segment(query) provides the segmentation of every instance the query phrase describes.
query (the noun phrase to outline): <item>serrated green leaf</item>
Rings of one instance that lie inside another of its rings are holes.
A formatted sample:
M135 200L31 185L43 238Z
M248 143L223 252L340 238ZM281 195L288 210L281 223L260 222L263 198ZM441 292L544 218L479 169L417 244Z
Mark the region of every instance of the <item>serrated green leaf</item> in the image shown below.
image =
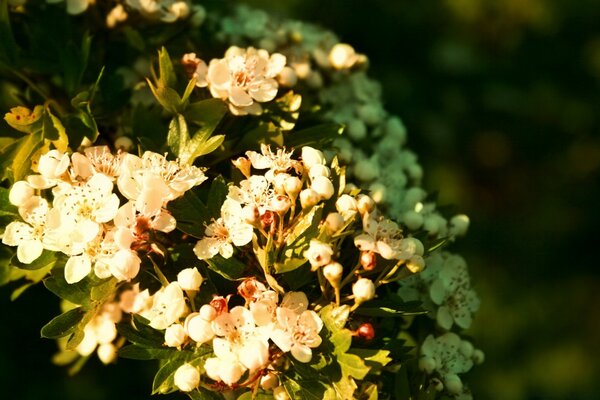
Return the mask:
M292 230L285 240L286 245L285 246L282 253L284 258L283 263L294 258L299 259L304 259L303 254L310 244L310 241L318 236L319 232L319 226L322 216L323 206L319 205L311 208L309 212L302 216L294 226ZM280 272L288 272L293 269L285 269ZM296 269L303 264L295 264Z
M143 360L164 359L169 358L175 353L179 351L173 348L148 348L133 344L134 345L128 345L121 348L118 353L119 357L128 359Z
M48 338L54 339L66 336L73 332L84 317L86 313L81 307L77 307L62 314L54 318L41 329L41 337Z
M348 351L351 345L352 341L352 333L347 329L342 329L333 333L330 338L330 342L334 345L334 354L340 355Z
M179 158L187 144L189 140L189 136L187 124L183 115L177 113L172 119L170 123L167 138L167 143L172 152Z
M243 277L247 266L243 263L234 257L228 258L224 258L220 255L217 255L212 258L205 260L207 263L210 269L216 272L220 275L229 280L237 280Z
M288 378L283 381L283 385L287 393L292 399L307 400L323 400L325 388L323 385L318 379L302 380L295 380Z
M378 371L386 365L390 363L393 359L389 357L391 351L379 349L371 349L351 348L348 353L354 354L361 358L370 369L370 372L373 373Z
M307 260L303 258L285 258L283 262L279 262L274 264L275 272L279 274L293 271L307 263Z
M330 332L336 332L344 328L348 319L350 311L350 306L344 305L338 307L333 304L329 304L322 309L319 314L324 324Z

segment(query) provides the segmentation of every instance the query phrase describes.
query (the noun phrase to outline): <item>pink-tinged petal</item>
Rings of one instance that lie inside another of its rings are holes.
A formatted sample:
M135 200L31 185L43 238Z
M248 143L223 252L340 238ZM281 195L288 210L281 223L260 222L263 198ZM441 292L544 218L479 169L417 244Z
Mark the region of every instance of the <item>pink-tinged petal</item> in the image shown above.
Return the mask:
M150 189L144 189L140 194L136 201L136 209L140 211L140 213L147 215L155 214L161 210L164 203L164 197L157 195L157 193Z
M229 90L229 100L233 105L237 107L241 107L250 106L253 102L252 98L243 88L236 86L232 86Z
M227 89L221 89L214 86L209 86L209 90L212 96L216 98L225 99L227 99L229 95L229 90Z
M17 257L19 261L25 264L29 264L35 260L41 255L44 248L40 240L35 239L33 240L25 241L20 244L17 249Z
M90 178L94 173L94 169L89 159L84 155L80 153L73 153L72 157L71 155L72 168L74 175L83 178L84 180Z
M312 351L309 347L304 345L294 344L291 349L291 352L294 358L299 361L303 363L309 363L312 358Z
M92 268L91 262L90 258L86 255L72 256L67 262L65 266L64 273L66 282L70 284L77 283L83 279L91 272Z

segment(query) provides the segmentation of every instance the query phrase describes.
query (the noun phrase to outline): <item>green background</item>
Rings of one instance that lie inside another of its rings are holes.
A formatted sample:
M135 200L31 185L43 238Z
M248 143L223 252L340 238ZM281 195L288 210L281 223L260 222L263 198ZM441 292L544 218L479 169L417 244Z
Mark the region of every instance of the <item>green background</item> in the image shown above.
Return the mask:
M284 16L315 22L338 33L340 38L371 58L370 75L382 82L386 108L403 119L409 132L409 146L416 151L425 170L425 189L439 190L440 204L452 204L472 218L470 233L453 247L467 259L482 306L468 335L486 352L486 363L472 370L467 379L478 399L595 399L600 397L600 312L600 275L597 261L600 183L600 94L600 1L535 0L347 1L289 0L285 2L247 1ZM9 399L148 399L153 367L142 362L119 360L117 367L103 368L95 358L75 379L50 363L56 344L39 338L39 328L59 312L57 300L42 287L32 288L12 305L9 299L11 287L0 288L0 307L3 319L0 329L0 386Z

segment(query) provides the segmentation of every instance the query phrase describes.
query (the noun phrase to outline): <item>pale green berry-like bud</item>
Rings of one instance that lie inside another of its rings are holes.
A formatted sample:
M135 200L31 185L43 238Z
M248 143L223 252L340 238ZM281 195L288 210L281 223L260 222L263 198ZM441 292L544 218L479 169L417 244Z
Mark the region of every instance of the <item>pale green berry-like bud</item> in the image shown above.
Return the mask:
M424 253L424 247L422 243L419 239L412 237L406 237L401 240L400 245L401 251L410 254L411 256L414 255L422 256Z
M424 221L423 215L413 210L409 210L403 214L403 221L406 226L409 230L415 231L419 229L423 225Z
M450 234L457 236L463 236L466 234L469 227L470 221L468 216L463 214L459 214L451 218L450 223Z
M131 151L134 147L134 143L132 139L127 136L120 136L115 140L114 145L116 149L121 150L127 152Z
M271 390L279 386L279 380L278 376L274 373L272 372L268 372L267 374L261 377L260 384L262 389L265 390Z
M277 78L280 85L290 88L296 85L298 80L298 77L294 69L288 66L287 66L283 68L283 69L279 74Z
M306 78L306 83L310 88L315 89L320 89L323 85L323 78L319 71L311 70Z
M196 267L192 268L187 268L179 272L177 276L177 280L180 286L183 290L190 291L198 291L203 282L203 278Z
M333 196L334 192L334 188L332 183L330 179L324 176L318 176L313 180L311 184L311 188L319 195L320 199L328 200Z
M290 400L290 397L287 392L283 386L279 386L273 389L273 399L276 400Z
M372 299L375 297L375 288L374 283L370 279L364 278L360 278L353 284L352 289L353 294L355 298L355 303L359 304Z
M193 5L192 8L192 15L190 19L190 23L195 27L199 27L202 25L206 18L206 12L205 8L200 5Z
M314 189L310 188L306 189L305 189L300 192L300 200L302 208L305 209L309 208L317 204L320 200L320 196Z
M351 119L347 124L346 129L349 136L355 141L360 141L364 139L367 135L367 128L364 122L359 119Z
M401 120L397 117L392 117L387 120L386 124L385 129L386 134L395 138L401 146L406 140L406 129L404 125Z
M355 164L353 171L354 175L360 180L364 182L368 182L373 180L380 175L379 167L375 161L368 159L362 159Z
M375 201L371 197L367 195L362 194L357 197L357 208L361 215L363 215L366 213L371 213L375 208Z
M413 164L409 166L407 170L409 177L418 182L419 181L423 178L423 170L421 166L417 164Z
M470 342L466 340L462 340L460 346L459 350L465 357L470 358L472 357L474 351L474 347L473 346Z
M302 188L302 181L297 177L293 176L289 176L286 180L284 184L284 188L286 193L291 197L289 198L295 199L300 192Z
M448 374L443 378L445 386L448 392L454 394L459 394L461 393L463 389L463 385L461 380L459 376L455 374Z
M425 263L423 258L419 255L414 255L405 264L407 268L408 269L413 273L417 273L422 271L425 267Z
M185 392L189 392L197 388L200 382L200 374L197 368L188 363L186 363L179 367L176 371L174 375L174 383L181 391Z
M473 362L478 365L483 363L485 359L485 355L484 352L478 349L476 349L473 351L472 358Z
M217 316L217 310L212 306L208 304L205 304L200 308L199 313L201 317L205 320L209 322L213 321Z
M303 163L307 170L310 170L311 167L318 164L325 165L326 161L325 157L322 151L313 148L308 146L303 146L301 153L301 158Z
M419 358L419 362L418 363L419 369L427 373L427 374L431 374L436 368L436 362L434 358L427 356L423 356Z
M380 107L371 103L365 104L360 106L357 111L358 116L367 124L372 126L380 123L383 113Z
M18 207L26 203L30 199L31 199L34 194L34 189L25 181L17 181L11 188L9 194L9 202L14 205Z
M111 363L115 360L117 356L117 352L115 346L111 343L105 343L107 344L102 344L98 347L97 352L98 357L102 363L106 365Z
M336 289L339 289L340 282L343 274L343 267L340 263L336 262L331 262L323 267L323 274L332 287Z
M329 234L334 234L339 231L343 227L345 222L344 218L341 214L336 212L337 213L332 213L328 214L324 223L325 228Z
M433 235L437 234L441 228L439 222L440 222L438 218L436 216L430 215L425 218L423 227L428 234Z
M406 204L412 207L423 200L424 200L426 196L426 192L422 189L418 187L412 187L406 191L405 199L404 200L405 204Z
M187 336L184 329L183 325L177 323L169 326L165 331L165 344L170 347L180 347L184 342Z

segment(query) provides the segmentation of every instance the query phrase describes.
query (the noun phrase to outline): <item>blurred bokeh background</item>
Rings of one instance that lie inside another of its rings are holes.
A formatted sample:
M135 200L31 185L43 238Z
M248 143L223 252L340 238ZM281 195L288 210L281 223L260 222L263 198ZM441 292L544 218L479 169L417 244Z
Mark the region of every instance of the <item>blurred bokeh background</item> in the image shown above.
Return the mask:
M409 131L409 144L419 156L425 171L425 188L439 190L441 204L453 204L472 218L470 233L453 247L467 258L476 288L483 304L469 333L486 353L486 363L474 369L468 379L477 399L600 399L600 265L597 260L600 189L600 0L456 0L420 1L288 0L284 2L253 0L245 2L288 17L315 22L336 32L340 38L371 58L370 75L382 82L387 109L402 118ZM1 288L0 299L4 322L0 332L3 348L15 352L0 354L1 382L12 398L67 399L148 398L148 372L142 363L119 361L120 369L87 368L73 380L64 380L64 371L49 364L55 344L39 339L38 328L58 312L58 304L27 312L8 306L9 290ZM42 287L31 289L20 301L54 301ZM27 345L44 350L22 355Z

